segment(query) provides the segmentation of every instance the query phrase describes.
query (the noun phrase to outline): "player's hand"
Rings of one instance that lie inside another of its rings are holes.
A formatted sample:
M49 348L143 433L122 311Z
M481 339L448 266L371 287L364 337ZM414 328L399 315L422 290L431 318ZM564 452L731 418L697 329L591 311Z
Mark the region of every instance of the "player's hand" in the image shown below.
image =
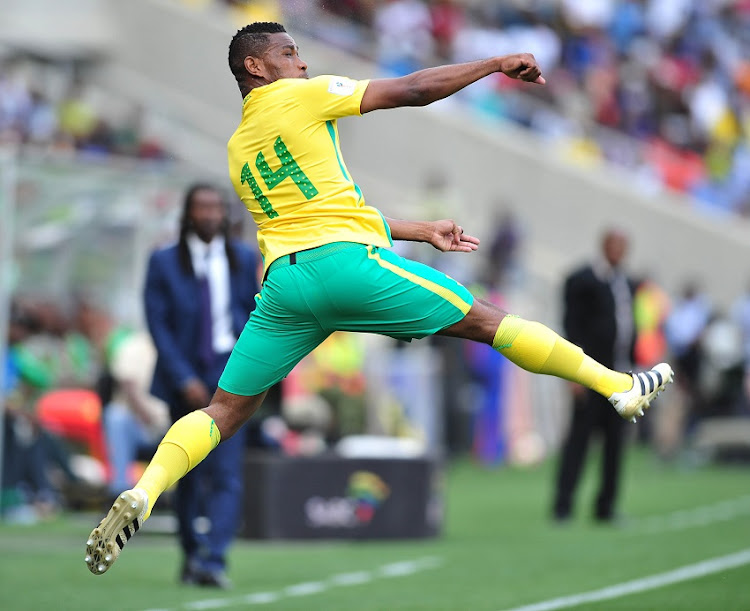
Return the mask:
M541 69L538 65L533 55L528 53L522 53L505 56L502 59L500 71L507 76L511 78L539 84L545 84L546 80L541 75Z
M471 252L478 249L480 241L478 238L465 234L462 227L458 225L452 220L447 219L433 222L433 232L428 242L442 252L454 251L461 252Z

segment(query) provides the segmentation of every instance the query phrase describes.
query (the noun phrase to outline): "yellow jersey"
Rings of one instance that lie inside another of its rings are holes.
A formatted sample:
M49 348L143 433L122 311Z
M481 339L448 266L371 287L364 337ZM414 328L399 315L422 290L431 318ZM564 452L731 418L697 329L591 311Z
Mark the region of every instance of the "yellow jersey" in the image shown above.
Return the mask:
M390 230L384 217L377 209L366 205L361 191L351 178L341 155L337 123L339 117L361 114L360 104L369 81L357 81L337 76L326 75L308 79L297 78L283 79L252 90L244 100L241 122L228 144L229 173L236 192L253 216L258 228L258 245L264 260L264 273L272 262L281 256L339 241L355 242L383 247L392 246Z

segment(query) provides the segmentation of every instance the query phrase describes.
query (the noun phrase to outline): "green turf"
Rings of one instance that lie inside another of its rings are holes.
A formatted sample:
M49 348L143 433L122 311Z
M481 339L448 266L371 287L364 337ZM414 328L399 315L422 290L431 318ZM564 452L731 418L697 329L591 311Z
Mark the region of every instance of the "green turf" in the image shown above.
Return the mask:
M750 548L750 511L724 520L683 529L653 533L645 525L644 518L740 498L748 494L747 469L706 467L693 469L661 464L644 450L630 453L623 490L622 511L628 519L620 528L597 526L589 520L596 473L592 463L579 493L579 516L567 526L555 526L547 520L554 462L530 469L483 469L466 461L454 464L446 473L446 527L442 538L422 541L294 544L241 541L232 549L230 575L236 586L229 592L180 587L175 582L180 556L172 537L149 534L146 527L130 544L115 568L99 578L89 574L83 561L84 540L93 524L75 515L37 526L0 526L0 610L77 609L135 610L156 609L238 608L350 610L415 609L496 611L602 588L664 572ZM750 610L750 564L734 569L658 589L577 607L583 609L693 609ZM373 576L385 564L431 557L439 565L410 575L378 579L358 585L331 587L322 592L297 597L284 594L285 588L301 583L323 581L341 572L370 571ZM251 607L240 597L261 591L282 594L275 602Z

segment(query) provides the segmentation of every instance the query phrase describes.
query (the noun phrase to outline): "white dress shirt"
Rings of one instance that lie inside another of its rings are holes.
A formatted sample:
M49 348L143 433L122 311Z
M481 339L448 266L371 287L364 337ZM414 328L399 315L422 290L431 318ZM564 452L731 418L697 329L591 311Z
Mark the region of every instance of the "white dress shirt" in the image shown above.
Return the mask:
M232 328L231 302L229 264L226 253L224 236L217 236L209 243L204 242L194 234L188 234L187 243L191 256L193 268L198 278L207 277L210 291L212 320L212 341L214 352L218 354L222 354L232 351L237 339Z
M621 269L612 267L606 260L599 260L594 263L593 268L595 275L602 281L608 283L614 299L615 307L616 333L615 342L613 347L614 367L620 371L628 371L632 366L630 353L631 349L632 336L634 328L633 303L631 291L627 277Z

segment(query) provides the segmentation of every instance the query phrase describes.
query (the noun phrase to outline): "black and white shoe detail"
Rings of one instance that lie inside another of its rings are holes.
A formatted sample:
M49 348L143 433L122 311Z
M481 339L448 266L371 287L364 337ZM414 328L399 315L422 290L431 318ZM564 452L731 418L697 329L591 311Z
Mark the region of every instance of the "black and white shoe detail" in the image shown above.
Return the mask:
M650 406L651 401L673 381L674 373L668 363L660 363L649 371L632 374L633 382L631 389L627 391L614 393L609 397L609 401L624 419L636 422L638 416L644 416L644 410Z

